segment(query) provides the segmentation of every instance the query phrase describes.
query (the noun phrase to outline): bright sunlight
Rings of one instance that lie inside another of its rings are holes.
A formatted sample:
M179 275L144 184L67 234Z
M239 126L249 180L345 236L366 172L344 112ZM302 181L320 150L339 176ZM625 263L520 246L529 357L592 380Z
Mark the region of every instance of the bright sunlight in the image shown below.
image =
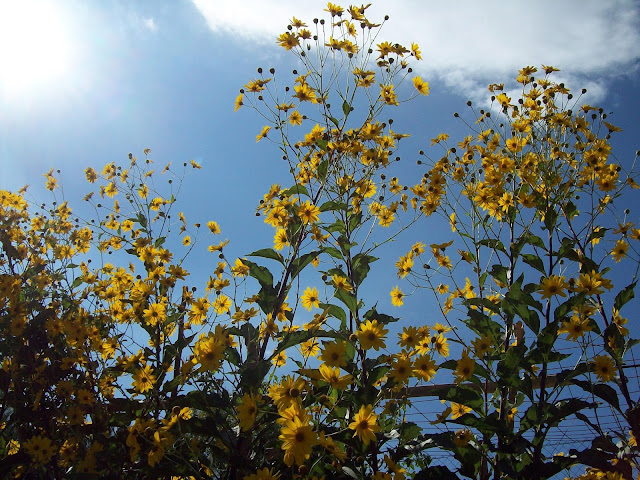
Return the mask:
M0 91L7 95L33 94L44 86L62 81L68 71L71 48L70 37L64 23L64 18L59 6L48 0L22 0L18 1L0 1Z

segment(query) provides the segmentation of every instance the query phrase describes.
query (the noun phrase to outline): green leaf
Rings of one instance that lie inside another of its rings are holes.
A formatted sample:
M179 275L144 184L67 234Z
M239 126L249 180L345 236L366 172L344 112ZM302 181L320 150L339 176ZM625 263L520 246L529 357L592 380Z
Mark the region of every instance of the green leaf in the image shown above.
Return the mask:
M155 248L159 248L160 247L164 244L166 237L163 236L156 239L154 243Z
M554 312L554 320L558 322L563 321L567 319L569 313L573 312L574 307L578 305L583 305L585 301L585 293L580 293L571 297L564 302L557 306Z
M253 262L246 260L241 261L249 267L249 275L258 280L261 286L273 287L273 277L269 270L265 267L257 264Z
M328 254L332 257L341 260L343 260L343 256L339 250L334 247L323 247L322 250L323 253L327 253Z
M340 307L332 304L320 303L319 306L329 315L341 321L341 325L346 326L346 314L344 310Z
M545 218L544 219L544 223L547 230L550 231L554 230L555 226L556 226L559 215L554 205L549 207L544 213Z
M347 208L347 204L343 202L335 201L327 201L320 206L319 209L321 212L330 211L344 210Z
M626 287L617 294L614 300L614 308L619 310L635 296L634 291L637 281L635 281Z
M525 263L526 263L542 273L545 274L546 272L543 261L538 255L532 254L522 254L521 257Z
M276 251L272 248L265 248L253 252L247 255L250 256L267 258L275 260L279 262L284 265L284 260L281 254Z
M308 197L310 197L309 193L307 189L304 185L294 185L288 189L283 192L283 195L289 196L297 194L300 195L304 195Z
M322 138L316 140L316 144L321 150L325 150L327 149L328 141Z
M464 385L459 385L457 386L446 386L433 389L432 395L437 396L442 400L449 401L464 405L478 411L482 411L484 404L484 400L481 393L478 389Z
M362 253L356 255L353 259L352 265L353 275L353 280L356 286L359 286L363 282L370 270L370 264L379 259L373 256Z
M496 239L483 239L478 242L479 246L480 245L502 252L506 254L507 253L503 243L500 240Z
M340 235L337 240L341 250L345 256L346 255L347 255L352 247L357 245L357 243L356 242L350 243L345 235Z
M339 126L338 120L334 117L329 117L329 119L336 127L340 127Z
M606 384L589 382L573 378L572 383L582 388L586 392L593 394L606 401L610 405L614 407L619 411L620 409L618 394L613 387Z
M508 267L498 264L494 264L492 267L490 272L491 276L503 284L508 284L507 276L509 269Z
M356 214L350 214L348 218L348 221L349 229L351 232L355 231L357 227L359 227L362 223L362 213L358 213Z
M335 297L342 301L349 310L354 314L357 310L358 303L356 297L349 293L345 291L340 289L335 289Z
M345 100L342 105L342 111L346 118L350 112L351 108L348 102Z
M292 261L291 268L291 280L297 277L297 275L320 253L317 251L313 251L309 253L304 254L297 258Z
M328 166L329 164L328 159L324 159L318 164L317 171L318 177L321 182L325 180L328 172ZM325 145L325 149L326 147L326 141L324 141Z

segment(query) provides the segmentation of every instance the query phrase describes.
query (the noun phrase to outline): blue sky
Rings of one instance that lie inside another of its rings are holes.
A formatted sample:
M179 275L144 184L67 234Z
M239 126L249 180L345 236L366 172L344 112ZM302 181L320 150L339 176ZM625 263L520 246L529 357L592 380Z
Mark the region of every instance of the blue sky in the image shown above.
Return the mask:
M42 174L53 167L61 170L66 199L75 206L88 189L81 172L88 166L99 168L111 161L126 161L129 151L141 157L143 148L152 148L151 158L160 166L172 160L175 165L195 158L205 169L189 177L181 200L190 221L217 220L232 243L233 255L241 255L271 243L272 230L254 216L256 204L272 182L287 182L286 171L275 148L264 141L256 145L255 136L264 124L255 112L244 109L233 113L233 102L240 88L255 75L257 66L274 67L283 74L298 66L293 58L275 44L275 37L284 30L292 16L308 21L324 14L325 2L316 0L241 2L202 0L166 2L134 1L27 0L0 3L0 115L0 187L14 190L27 183L36 201L46 200ZM413 68L431 84L431 94L392 111L398 130L413 134L401 151L403 169L412 173L418 153L441 131L458 138L466 133L461 123L452 118L453 111L464 112L467 98L482 106L487 101L486 85L496 82L509 82L523 65L551 64L563 70L555 76L574 89L589 88L584 102L600 105L616 114L609 119L624 130L612 140L619 162L630 162L638 148L639 112L640 9L635 1L539 1L534 6L526 2L472 1L380 1L368 9L370 19L390 15L379 40L420 44L424 59ZM398 248L403 250L427 231L425 226L404 240ZM430 229L428 243L438 240Z

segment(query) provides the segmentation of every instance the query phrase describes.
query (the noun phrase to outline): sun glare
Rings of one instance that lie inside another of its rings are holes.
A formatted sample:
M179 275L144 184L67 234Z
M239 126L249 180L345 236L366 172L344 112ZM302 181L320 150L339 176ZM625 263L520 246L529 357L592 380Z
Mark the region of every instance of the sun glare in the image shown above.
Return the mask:
M69 67L71 44L60 6L49 0L0 0L0 90L9 96L32 93L46 85L52 86L64 79Z

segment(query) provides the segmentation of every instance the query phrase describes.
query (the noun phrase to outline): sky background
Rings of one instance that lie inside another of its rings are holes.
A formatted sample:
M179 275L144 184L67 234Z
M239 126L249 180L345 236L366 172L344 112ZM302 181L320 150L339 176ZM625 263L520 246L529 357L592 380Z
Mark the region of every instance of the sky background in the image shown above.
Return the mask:
M265 123L252 110L233 111L235 97L260 66L288 73L299 64L274 42L293 16L309 23L314 17L327 16L324 2L316 0L172 1L0 0L0 188L15 190L28 183L34 201L49 201L42 175L51 168L60 169L65 197L74 208L89 190L82 172L88 165L100 169L112 160L126 165L129 151L141 158L146 147L159 169L171 160L177 166L194 158L204 168L187 178L180 205L190 222L218 221L235 257L272 244L273 230L254 215L257 204L272 183L287 182L286 167L276 149L266 141L256 144L255 137ZM504 82L511 89L518 69L527 65L552 65L562 70L554 76L575 91L588 88L584 103L597 104L614 113L608 120L624 130L611 140L619 163L629 166L640 147L640 9L638 1L624 0L455 1L377 0L367 12L372 20L390 16L378 39L406 44L419 43L424 60L413 65L414 71L430 83L432 94L396 108L394 130L413 135L401 148L401 173L412 174L419 149L427 149L431 138L444 131L459 139L468 133L461 122L453 118L453 112L465 112L467 99L483 107L488 99L487 84ZM371 288L385 310L391 310L388 292L398 281L387 268L417 240L432 243L449 240L448 226L439 231L424 223L397 241L380 278ZM418 297L396 312L413 324L425 322L425 306ZM205 280L216 265L217 257L197 264ZM632 210L630 220L639 221L640 213Z
M327 16L325 2L314 0L232 1L210 0L146 1L0 0L0 187L15 190L28 183L35 201L47 200L42 174L53 168L60 169L65 197L75 207L88 190L82 171L88 166L99 168L112 161L126 163L129 151L140 158L147 147L158 167L172 161L175 166L194 158L205 167L187 179L180 206L191 222L215 219L232 242L230 249L236 257L271 244L272 230L253 214L260 198L272 183L288 181L287 171L275 147L264 141L256 145L255 137L265 123L255 112L244 108L234 114L233 105L239 89L256 75L256 67L275 67L288 80L297 60L274 42L293 16L310 23L313 18ZM637 1L622 0L512 2L490 1L378 1L366 11L372 20L389 15L378 40L420 45L424 60L413 64L414 71L430 82L431 94L394 109L394 130L412 134L401 149L400 173L414 175L417 155L438 133L447 132L456 140L468 133L461 121L453 119L453 112L465 113L468 98L481 107L488 103L487 84L504 82L511 89L518 69L526 65L552 65L562 70L554 76L576 91L588 88L584 101L615 113L608 120L624 129L612 141L618 161L628 166L639 148L640 12ZM396 244L403 254L416 239L431 243L448 240L447 233L422 224Z

